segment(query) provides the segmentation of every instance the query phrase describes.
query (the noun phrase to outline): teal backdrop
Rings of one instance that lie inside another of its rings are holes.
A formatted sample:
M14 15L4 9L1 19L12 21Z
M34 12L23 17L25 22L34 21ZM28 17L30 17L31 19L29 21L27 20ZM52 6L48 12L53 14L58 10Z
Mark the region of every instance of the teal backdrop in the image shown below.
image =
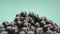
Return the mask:
M31 11L37 14L39 14L39 16L45 16L49 19L53 21L53 22L58 24L59 26L60 24L60 0L0 0L0 23L1 25L3 21L9 21L10 22L14 20L16 14L21 12L22 11L26 11L28 13Z

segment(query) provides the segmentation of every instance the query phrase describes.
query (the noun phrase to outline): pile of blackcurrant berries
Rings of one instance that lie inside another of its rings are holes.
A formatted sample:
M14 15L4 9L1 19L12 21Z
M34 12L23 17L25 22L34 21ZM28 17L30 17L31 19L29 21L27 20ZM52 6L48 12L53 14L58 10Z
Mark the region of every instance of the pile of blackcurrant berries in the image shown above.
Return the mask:
M39 16L38 14L34 14L33 12L30 12L28 15L27 12L24 11L22 12L21 13L16 15L15 19L11 22L10 23L7 21L2 22L2 25L0 25L0 34L55 34L60 33L60 29L57 24L53 22L53 21L48 19L44 16L40 17Z

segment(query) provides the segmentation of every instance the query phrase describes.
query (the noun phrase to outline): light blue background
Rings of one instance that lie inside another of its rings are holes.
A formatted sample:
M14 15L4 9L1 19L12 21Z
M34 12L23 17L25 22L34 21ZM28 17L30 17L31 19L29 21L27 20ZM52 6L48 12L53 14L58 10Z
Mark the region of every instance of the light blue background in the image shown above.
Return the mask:
M60 24L60 0L0 0L0 23L1 25L3 21L9 21L10 22L14 20L16 14L22 12L20 11L25 10L29 13L31 11L37 14L39 14L39 16L45 16L49 19L54 21L53 22L58 24L59 26Z

